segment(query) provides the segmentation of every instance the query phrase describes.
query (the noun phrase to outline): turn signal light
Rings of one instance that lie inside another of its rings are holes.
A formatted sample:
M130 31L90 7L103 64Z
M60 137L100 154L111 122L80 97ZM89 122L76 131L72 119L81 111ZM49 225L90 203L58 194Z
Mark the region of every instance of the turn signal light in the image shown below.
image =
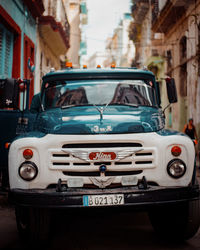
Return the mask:
M10 145L9 141L8 143L7 141L4 146L5 146L5 149L9 149Z
M87 69L87 65L83 65L83 69Z
M66 67L68 68L72 68L73 66L72 67L72 62L66 62Z
M97 65L97 68L101 68L101 65Z
M33 151L30 149L25 149L23 152L23 157L27 160L31 159L33 156Z
M116 68L116 65L115 64L111 64L111 68Z
M178 146L173 146L171 150L172 155L177 157L178 156L180 155L182 151L180 147Z

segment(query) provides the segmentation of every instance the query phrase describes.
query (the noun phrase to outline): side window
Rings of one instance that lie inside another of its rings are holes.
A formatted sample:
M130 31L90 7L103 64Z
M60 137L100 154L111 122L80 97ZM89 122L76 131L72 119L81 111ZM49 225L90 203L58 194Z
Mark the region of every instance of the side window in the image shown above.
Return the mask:
M0 24L0 78L7 78L12 76L12 71L13 53L13 34L7 30L4 26Z

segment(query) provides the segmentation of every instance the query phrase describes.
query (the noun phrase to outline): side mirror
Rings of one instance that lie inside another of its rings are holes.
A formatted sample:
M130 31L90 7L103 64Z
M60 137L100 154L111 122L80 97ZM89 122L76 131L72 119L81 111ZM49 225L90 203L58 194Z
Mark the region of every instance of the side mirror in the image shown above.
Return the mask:
M176 87L174 78L168 78L170 77L166 78L166 84L168 97L169 103L176 103L178 101Z
M155 85L156 92L157 96L157 102L160 108L161 103L160 90L160 83L157 81Z

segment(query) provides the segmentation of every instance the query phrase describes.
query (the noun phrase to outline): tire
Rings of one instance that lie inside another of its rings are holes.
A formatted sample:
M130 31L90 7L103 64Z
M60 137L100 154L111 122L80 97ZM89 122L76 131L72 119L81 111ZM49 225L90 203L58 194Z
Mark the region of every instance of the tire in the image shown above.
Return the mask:
M17 206L16 205L15 210L16 222L19 235L20 239L22 240L26 240L28 236L29 232L29 226L30 222L29 209L25 207Z
M36 246L36 245L41 246L41 244L45 245L48 239L49 234L50 230L50 214L48 210L40 208L29 208L17 206L15 209L16 219L17 226L20 238L23 242Z
M30 211L30 240L34 243L36 242L41 244L42 243L46 243L48 239L50 231L50 214L48 210L47 209L39 208L31 208Z
M198 230L200 223L200 200L180 204L160 207L153 210L149 211L149 217L152 225L157 235L161 238L168 241L182 241L187 240L195 235Z

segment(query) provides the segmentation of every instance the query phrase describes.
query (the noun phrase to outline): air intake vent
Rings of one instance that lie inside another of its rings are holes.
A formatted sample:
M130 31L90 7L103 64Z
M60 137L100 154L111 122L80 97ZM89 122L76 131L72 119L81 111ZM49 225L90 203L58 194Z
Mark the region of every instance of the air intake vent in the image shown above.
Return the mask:
M88 144L84 143L80 143L82 144L64 144L62 148L109 148L113 147L111 148L118 147L142 147L142 144L138 143L86 143Z
M119 176L136 175L140 174L144 171L140 170L136 170L134 171L109 171L105 172L105 176ZM77 172L67 171L63 171L63 174L69 176L77 176L75 177L79 176L92 177L100 176L100 172L99 171L83 172Z

